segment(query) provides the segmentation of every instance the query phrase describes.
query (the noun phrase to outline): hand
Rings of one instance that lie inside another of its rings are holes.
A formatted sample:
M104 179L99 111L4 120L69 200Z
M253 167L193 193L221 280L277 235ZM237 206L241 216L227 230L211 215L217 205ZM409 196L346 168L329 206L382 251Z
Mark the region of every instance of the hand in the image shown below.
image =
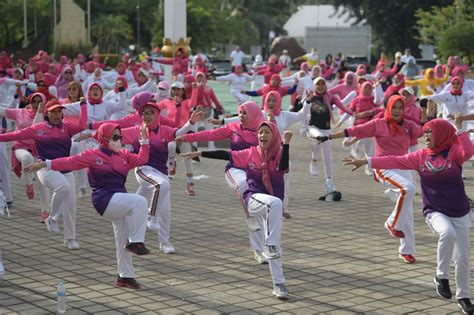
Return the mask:
M44 162L36 162L24 168L24 171L28 173L32 173L36 172L41 169L45 167L47 167L46 162L42 161Z
M184 142L183 136L177 136L175 139L176 144L180 144L180 143Z
M291 131L287 130L284 132L283 139L284 137L284 142L282 143L286 144L289 144L293 135L293 133Z
M342 145L343 143L343 147L348 147L352 145L358 141L359 141L359 139L355 137L351 138L350 138L346 140L343 140Z
M458 130L462 129L463 115L459 113L456 113L454 119L455 119L454 123L456 127Z
M45 108L45 104L42 102L41 101L38 105L37 112L42 113L44 113Z
M348 156L343 159L343 165L353 165L352 170L353 171L354 171L364 165L368 164L368 162L366 158L360 158L362 159L355 158Z
M78 142L82 141L92 138L93 134L89 133L83 133L85 134L80 134L80 136L76 139L73 141Z
M80 97L79 100L82 104L83 101L84 103L86 99L84 97Z
M190 120L191 124L195 124L197 122L202 120L204 116L204 112L202 111L193 111L190 117Z
M245 94L245 90L241 90L240 92L241 94Z
M145 123L142 123L140 127L140 132L142 140L146 140L147 138L147 127Z
M428 99L424 98L425 99L421 99L420 102L420 106L423 110L423 108L427 108L428 106Z
M306 93L306 100L309 101L313 98L314 94L315 93L311 90L307 90Z
M218 119L210 118L207 121L211 124L216 126L220 126L222 123L222 121Z
M270 108L267 113L267 120L270 121L274 121L274 114L272 110Z
M181 97L177 95L173 96L173 98L176 103L176 105L180 105L182 101L182 97Z
M14 84L16 85L15 86L18 88L20 88L22 85L22 83L18 82Z
M188 158L186 159L191 159L202 156L202 152L200 151L196 151L192 152L182 153L179 155L182 157Z
M313 137L315 136L310 136L310 138L318 141L318 143L322 143L330 139L329 138L328 136L319 136Z

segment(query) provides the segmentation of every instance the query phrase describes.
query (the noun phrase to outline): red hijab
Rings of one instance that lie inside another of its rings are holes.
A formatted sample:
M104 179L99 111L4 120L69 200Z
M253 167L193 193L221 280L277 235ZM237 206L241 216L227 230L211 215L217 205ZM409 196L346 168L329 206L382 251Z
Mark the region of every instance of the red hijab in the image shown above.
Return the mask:
M257 147L257 151L262 161L262 166L261 164L262 172L262 180L265 187L270 194L273 195L273 188L271 182L270 174L269 169L270 163L276 167L278 166L281 155L281 137L277 125L269 121L264 121L259 125L258 130L264 125L269 127L273 135L271 143L268 149L264 150L260 143Z
M401 129L399 125L400 121L397 121L393 119L392 114L392 109L394 105L399 100L402 104L404 109L405 105L404 100L402 96L398 95L392 95L389 99L385 110L383 119L387 122L392 133L393 134L399 133Z
M94 105L99 104L103 102L102 98L103 96L103 89L101 85L99 83L95 82L89 85L87 93L87 102L88 100L89 104ZM101 92L99 99L93 99L92 96L91 89L93 86L97 86L100 88Z
M101 125L100 126L96 132L94 133L93 138L97 140L100 146L103 147L108 148L109 140L114 130L117 129L121 130L120 126L118 124L112 123L105 123Z
M277 103L273 111L274 116L279 116L281 112L281 94L276 91L270 91L265 97L263 107L265 112L268 113L268 109L267 100L268 100L270 96L274 96L276 100L276 104Z
M450 93L453 95L462 95L462 89L464 81L461 77L457 76L453 76L450 81L451 85ZM460 82L460 86L459 90L454 90L452 86L452 83L456 80Z
M118 76L116 80L115 81L117 84L117 81L121 81L123 84L124 91L125 90L129 89L128 88L128 83L125 77L123 76ZM114 89L115 93L119 93L119 89L115 84Z
M424 149L429 155L433 155L438 154L443 151L450 148L454 144L460 143L459 142L456 135L456 129L447 120L438 118L430 121L423 126L423 131L430 129L434 138L434 148L428 148Z

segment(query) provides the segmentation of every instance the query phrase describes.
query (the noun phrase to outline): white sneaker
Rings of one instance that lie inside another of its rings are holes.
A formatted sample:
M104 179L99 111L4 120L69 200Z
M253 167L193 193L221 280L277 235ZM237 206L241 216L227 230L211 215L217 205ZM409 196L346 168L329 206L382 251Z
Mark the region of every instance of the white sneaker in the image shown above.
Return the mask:
M365 170L365 174L369 176L373 176L374 174L373 169L371 168L367 165L366 164Z
M208 142L208 150L212 151L216 150L215 144L210 142Z
M265 258L270 259L276 259L281 257L281 255L279 251L278 250L277 246L273 245L265 245L262 254Z
M313 162L310 162L309 166L310 170L310 174L313 176L318 176L319 172L319 171L318 167L317 162L311 161Z
M396 203L398 198L397 193L391 190L392 189L386 189L384 193L392 202Z
M260 230L260 227L255 217L253 216L251 216L246 218L246 221L249 231L254 232L256 232Z
M53 234L59 234L61 233L57 221L56 221L49 216L46 220L45 223L48 231Z
M80 188L79 193L79 198L84 198L86 195L86 188Z
M254 257L256 261L260 264L268 264L268 259L263 256L261 251L257 250L255 250L254 253Z
M78 242L74 239L70 239L68 240L64 240L64 241L63 245L68 248L72 250L75 250L80 249L80 246Z
M153 216L149 215L147 218L147 227L151 230L155 231L159 231L160 230L160 226L158 220L159 219L155 216Z
M289 293L285 285L286 284L280 283L282 284L276 284L273 286L273 290L272 294L279 298L280 299L285 299L285 300L289 298Z
M331 178L327 178L326 181L326 189L327 193L330 193L335 191L336 190L333 182Z
M172 243L167 242L165 243L160 243L159 246L159 250L166 254L171 254L175 253L175 248L170 244Z

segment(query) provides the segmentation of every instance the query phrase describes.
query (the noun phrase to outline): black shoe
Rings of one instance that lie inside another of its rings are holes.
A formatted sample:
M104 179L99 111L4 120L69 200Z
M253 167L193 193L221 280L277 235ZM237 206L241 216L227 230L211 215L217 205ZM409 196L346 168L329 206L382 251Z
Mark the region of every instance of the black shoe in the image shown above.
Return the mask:
M462 299L458 299L457 302L458 306L464 314L474 314L474 307L471 302L469 298L464 298Z
M150 251L145 247L144 243L130 243L125 246L125 249L133 254L141 256L142 255L146 255L150 253Z
M448 279L439 279L439 278L435 276L434 278L435 288L436 286L436 291L439 296L447 299L451 299L452 297L452 293L450 288L449 281Z
M140 289L140 284L133 278L127 278L118 276L116 281L115 284L120 287L125 287L133 289Z

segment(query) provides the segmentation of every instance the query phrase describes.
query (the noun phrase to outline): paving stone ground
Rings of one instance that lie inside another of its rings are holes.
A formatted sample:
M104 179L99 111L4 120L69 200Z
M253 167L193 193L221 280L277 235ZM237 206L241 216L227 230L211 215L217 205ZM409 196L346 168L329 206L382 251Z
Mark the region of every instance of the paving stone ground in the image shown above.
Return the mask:
M398 257L398 241L389 237L382 225L394 205L383 193L383 187L361 171L353 173L339 163L346 152L340 147L340 141L334 141L335 183L344 196L341 202L322 202L317 198L324 193L324 176L309 176L310 142L296 134L290 150L292 163L290 211L294 217L285 221L282 238L284 253L284 270L291 297L287 302L272 297L272 284L267 265L257 265L248 246L248 235L242 210L236 197L225 184L223 161L205 160L195 165L195 175L205 177L196 182L196 196L190 197L185 194L184 164L179 160L177 175L172 181L172 242L178 252L172 256L159 252L156 233L147 230L146 243L153 253L145 257L133 258L138 280L144 286L140 291L115 287L116 265L112 227L109 221L99 216L91 206L90 196L78 200L77 233L81 249L73 252L62 246L62 236L49 234L43 224L38 223L39 199L27 200L21 182L13 175L14 206L11 219L0 219L0 242L6 274L0 286L0 313L45 314L56 311L56 286L61 279L66 285L68 314L139 314L183 314L235 314L278 313L301 314L331 313L336 314L354 313L383 314L415 313L438 314L458 313L456 302L437 298L432 280L435 272L437 238L426 225L421 215L421 195L415 199L415 226L417 245L416 264L406 265ZM466 166L466 188L469 195L473 195L474 172L469 162ZM136 180L131 172L127 185L130 192L137 188ZM454 287L454 270L450 280Z

